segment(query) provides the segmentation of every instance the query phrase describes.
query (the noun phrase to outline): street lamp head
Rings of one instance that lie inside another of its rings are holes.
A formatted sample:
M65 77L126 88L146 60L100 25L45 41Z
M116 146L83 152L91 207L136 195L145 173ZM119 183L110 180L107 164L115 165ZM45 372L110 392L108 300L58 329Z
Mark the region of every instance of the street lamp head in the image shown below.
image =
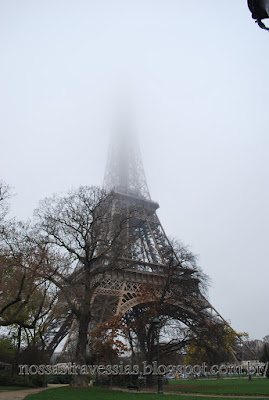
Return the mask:
M155 326L158 326L160 323L160 321L157 315L156 315L153 320L154 321L152 321Z
M264 19L269 18L269 0L248 0L248 6L252 14L252 18L255 19L259 26L263 29L269 30L269 28L266 27L262 21Z

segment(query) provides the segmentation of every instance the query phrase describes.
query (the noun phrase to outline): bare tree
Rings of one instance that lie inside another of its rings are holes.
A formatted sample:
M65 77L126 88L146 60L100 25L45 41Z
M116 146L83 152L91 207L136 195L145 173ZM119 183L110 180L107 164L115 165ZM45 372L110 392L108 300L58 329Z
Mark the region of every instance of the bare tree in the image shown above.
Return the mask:
M0 181L0 235L2 230L2 225L4 222L4 220L9 210L9 205L8 201L11 196L11 194L10 187L2 181Z
M269 343L269 335L266 335L263 339L264 344L265 343Z
M86 365L86 353L89 324L92 318L92 305L94 293L107 272L112 270L123 269L126 264L122 255L126 253L126 241L122 240L126 232L127 221L130 217L130 212L118 207L113 193L108 194L103 190L96 187L81 187L77 190L73 190L62 196L54 196L43 201L35 214L39 231L43 236L43 241L49 245L51 250L61 255L61 261L56 268L47 269L47 278L59 288L76 320L78 328L78 335L75 354L75 361L77 365ZM72 385L77 386L83 386L87 385L85 376L79 375L74 377Z

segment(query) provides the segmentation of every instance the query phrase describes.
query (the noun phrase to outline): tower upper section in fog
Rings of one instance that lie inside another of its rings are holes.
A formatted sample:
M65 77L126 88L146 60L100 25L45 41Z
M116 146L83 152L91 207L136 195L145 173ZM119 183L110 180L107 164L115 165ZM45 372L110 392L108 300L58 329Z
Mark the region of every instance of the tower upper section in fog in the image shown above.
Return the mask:
M104 188L109 191L113 190L143 199L150 200L150 195L145 176L138 144L135 136L125 126L121 126L113 136L112 136L109 149L108 158L105 174L104 183Z

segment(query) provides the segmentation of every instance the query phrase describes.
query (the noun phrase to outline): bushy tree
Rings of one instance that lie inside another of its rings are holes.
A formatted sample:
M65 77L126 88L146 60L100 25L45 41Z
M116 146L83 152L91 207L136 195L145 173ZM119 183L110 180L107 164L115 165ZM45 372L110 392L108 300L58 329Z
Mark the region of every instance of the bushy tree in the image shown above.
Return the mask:
M16 349L10 337L4 336L1 338L0 339L0 361L6 363L13 364L14 361L16 356Z
M95 329L90 332L91 342L91 355L95 361L100 364L108 363L111 364L115 363L118 360L119 356L130 350L126 343L126 327L122 320L119 316L114 316L107 321L99 325Z
M188 354L185 360L185 363L196 364L200 364L205 363L211 366L215 364L220 364L226 362L235 361L235 359L232 347L236 345L237 339L237 334L229 326L222 322L217 320L213 320L211 321L207 321L205 325L197 328L193 330L190 344L187 348L187 352Z
M44 351L45 346L44 339L45 324L48 314L52 312L57 296L54 285L44 276L44 272L54 260L45 243L38 242L33 229L30 224L25 224L8 218L8 200L10 196L10 188L2 183L0 186L0 326L9 328L13 343L16 348L16 356L14 363L18 361L19 354L22 348L34 346Z

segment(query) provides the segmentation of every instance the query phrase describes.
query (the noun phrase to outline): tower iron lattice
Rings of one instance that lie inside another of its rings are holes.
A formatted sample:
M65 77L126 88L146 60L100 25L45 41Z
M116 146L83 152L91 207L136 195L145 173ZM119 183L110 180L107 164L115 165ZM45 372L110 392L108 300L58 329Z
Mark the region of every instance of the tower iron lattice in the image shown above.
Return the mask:
M172 254L177 270L177 275L180 279L181 291L181 298L175 297L171 290L166 291L165 300L173 304L175 316L188 326L199 320L201 313L209 319L216 319L222 321L225 325L229 325L202 293L194 277L187 261L178 260L172 244L167 236L157 215L159 204L151 199L143 168L138 146L134 139L121 132L110 145L107 165L104 180L104 188L109 192L113 191L114 195L110 210L112 218L117 218L118 211L123 209L127 211L133 208L137 208L135 217L128 221L128 225L123 238L126 242L126 252L123 256L125 267L120 269L110 269L103 276L94 293L92 301L92 313L93 319L92 328L116 315L121 317L131 309L145 303L156 302L162 295L162 289L166 282L169 259L167 253ZM66 350L76 329L76 321L70 312L66 309L66 314L61 321L55 319L55 326L50 327L56 331L48 348L51 354L64 337L68 336L61 354Z

